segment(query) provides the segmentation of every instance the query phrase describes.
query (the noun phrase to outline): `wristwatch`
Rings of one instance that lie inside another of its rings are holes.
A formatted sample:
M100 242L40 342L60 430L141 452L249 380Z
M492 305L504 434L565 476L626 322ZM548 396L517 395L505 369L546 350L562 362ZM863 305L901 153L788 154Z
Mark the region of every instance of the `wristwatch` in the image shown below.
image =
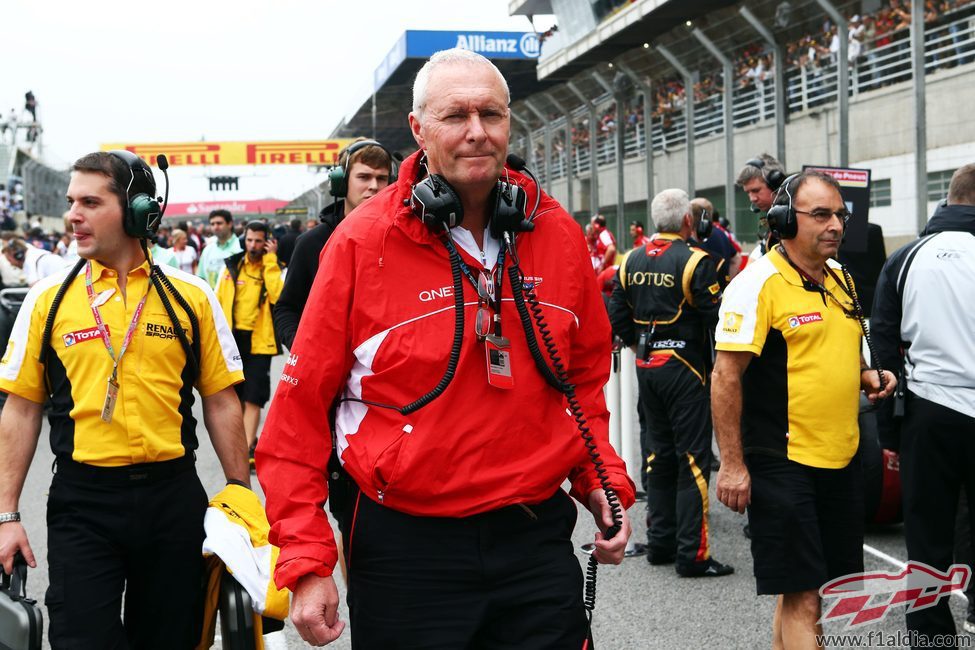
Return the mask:
M4 513L0 513L0 524L10 522L21 522L21 516L19 512L6 512Z

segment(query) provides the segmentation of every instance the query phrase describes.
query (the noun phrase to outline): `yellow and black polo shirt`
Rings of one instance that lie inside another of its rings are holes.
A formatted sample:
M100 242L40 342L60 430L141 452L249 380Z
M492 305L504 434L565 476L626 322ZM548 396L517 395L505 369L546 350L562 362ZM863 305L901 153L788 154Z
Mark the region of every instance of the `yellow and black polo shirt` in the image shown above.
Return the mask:
M742 439L745 453L764 453L782 456L805 465L822 468L844 468L858 449L858 415L860 380L861 334L859 322L852 314L852 300L827 272L824 285L843 307L830 296L805 286L800 275L777 250L773 250L733 279L724 294L716 330L716 348L720 351L748 351L756 355L743 376ZM839 265L831 259L828 263L842 279Z
M115 271L92 261L92 280L97 303L114 349L118 353L139 302L148 291L147 300L131 342L119 365L118 380L120 387L112 422L106 423L100 418L113 365L90 308L82 269L65 294L53 326L47 369L52 390L51 445L56 456L98 466L120 466L177 459L198 447L192 408L194 398L190 364L155 288L150 288L147 263L128 273L125 300L119 290ZM206 281L176 269L165 268L166 275L195 312L199 323L200 375L195 384L202 396L209 396L243 380L240 357L226 319ZM47 396L43 367L39 361L42 336L54 297L67 272L45 278L31 289L21 309L0 364L0 389L41 404ZM195 336L188 317L177 302L170 300L190 340Z

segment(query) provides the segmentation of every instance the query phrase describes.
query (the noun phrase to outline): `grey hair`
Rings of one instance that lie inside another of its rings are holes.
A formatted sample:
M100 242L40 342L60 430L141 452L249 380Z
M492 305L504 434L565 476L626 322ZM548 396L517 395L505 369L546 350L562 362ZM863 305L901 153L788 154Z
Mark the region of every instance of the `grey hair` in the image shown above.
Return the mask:
M506 80L498 68L489 60L483 56L473 51L460 48L454 48L435 52L418 72L413 85L413 99L412 112L420 117L427 101L426 93L429 79L434 69L443 65L455 65L462 64L471 66L476 65L486 65L495 73L504 91L506 99L506 106L510 104L510 92Z
M651 215L657 231L661 233L679 233L683 224L683 217L690 212L690 201L687 193L681 189L672 188L663 190L654 197L651 204Z

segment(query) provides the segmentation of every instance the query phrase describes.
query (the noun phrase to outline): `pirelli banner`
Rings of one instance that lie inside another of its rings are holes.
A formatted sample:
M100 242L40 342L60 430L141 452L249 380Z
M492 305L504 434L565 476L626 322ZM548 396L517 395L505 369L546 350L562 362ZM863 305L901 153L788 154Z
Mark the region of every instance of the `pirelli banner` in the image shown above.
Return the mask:
M174 143L109 143L101 145L101 151L118 150L127 150L139 156L150 165L155 165L157 154L164 154L171 166L235 165L312 165L329 166L337 164L339 153L353 140L349 139L306 141L208 142Z

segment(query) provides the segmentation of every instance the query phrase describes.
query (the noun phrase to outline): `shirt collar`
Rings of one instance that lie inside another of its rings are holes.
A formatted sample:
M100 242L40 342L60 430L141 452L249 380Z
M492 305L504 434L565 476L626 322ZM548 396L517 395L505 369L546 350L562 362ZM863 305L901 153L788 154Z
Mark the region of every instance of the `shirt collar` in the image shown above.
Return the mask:
M782 254L778 249L778 245L772 247L766 255L778 271L781 276L790 284L800 287L805 287L804 279ZM832 275L824 270L823 286L832 291L839 288ZM828 260L827 265L835 268L832 260Z
M92 276L95 281L103 279L105 277L115 277L117 273L97 260L90 260L92 267ZM141 264L128 272L129 277L137 275L149 276L149 267L148 262L144 260Z

